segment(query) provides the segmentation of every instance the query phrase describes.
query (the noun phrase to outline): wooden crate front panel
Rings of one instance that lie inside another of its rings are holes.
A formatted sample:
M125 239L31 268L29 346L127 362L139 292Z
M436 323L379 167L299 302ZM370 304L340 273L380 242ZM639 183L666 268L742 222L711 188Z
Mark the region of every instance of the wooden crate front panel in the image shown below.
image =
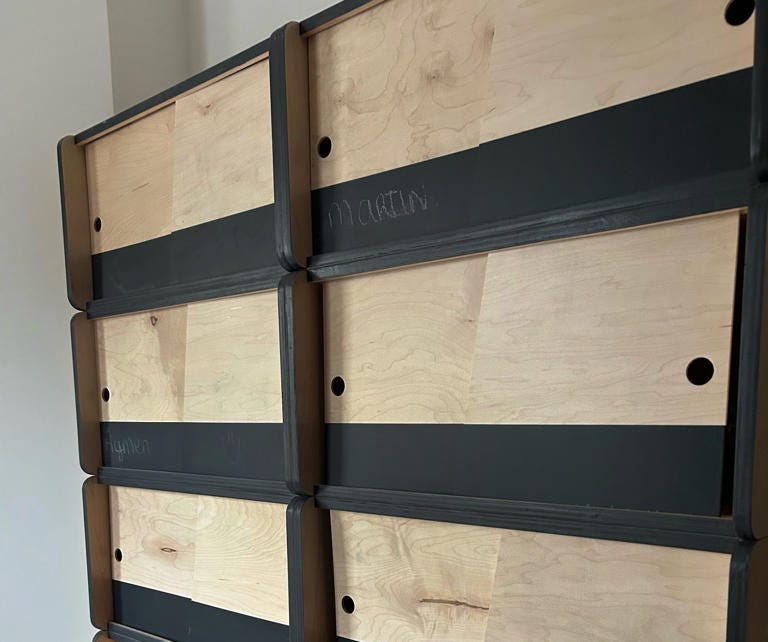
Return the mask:
M112 544L113 552L119 549L123 559L112 558L113 578L120 581L189 598L197 602L275 622L288 624L287 552L284 505L123 487L110 487Z
M754 20L734 28L723 19L726 3L721 0L655 0L639 3L628 0L546 0L535 2L524 0L498 1L495 18L495 30L489 72L489 108L482 127L482 141L492 140L734 71L750 67L753 59Z
M175 107L169 106L91 143L85 147L86 167L91 225L91 247L93 253L100 253L169 234L173 227L173 138L175 119ZM101 231L96 231L95 222L97 218L101 221Z
M178 100L176 104L175 153L173 196L173 213L174 229L184 228L272 203L274 199L273 190L269 63L265 60Z
M309 39L311 144L326 136L332 140L332 151L326 159L313 152L312 187L319 188L475 147L482 143L751 66L754 22L733 28L724 21L724 0L654 0L639 4L630 0L547 0L537 1L388 0L314 35Z
M261 61L181 98L168 106L85 145L91 220L100 219L101 229L90 228L92 253L103 252L164 236L178 230L273 203L273 187L269 73L268 61Z
M725 641L730 555L725 554L517 531L333 511L332 516L334 567L338 635L361 642L482 641L506 641L554 640L603 641L689 640L721 642ZM354 611L348 614L341 605L345 595L354 599Z
M626 424L724 425L726 419L736 263L738 250L739 212L732 212L495 252L490 254L342 279L325 283L326 421L333 423ZM703 355L713 362L716 374L708 384L696 387L685 378L688 362ZM343 395L334 395L329 384L336 375L345 379Z
M109 390L109 400L101 402L102 421L282 422L282 414L277 297L275 290L256 294L194 303L189 305L96 320L97 351L100 386Z
M481 121L486 111L486 90L494 24L494 2L487 0L468 2L461 0L389 0L313 36L309 41L310 119L312 146L323 136L331 137L333 147L330 155L323 159L313 152L312 187L318 188L414 163L476 146L479 141Z

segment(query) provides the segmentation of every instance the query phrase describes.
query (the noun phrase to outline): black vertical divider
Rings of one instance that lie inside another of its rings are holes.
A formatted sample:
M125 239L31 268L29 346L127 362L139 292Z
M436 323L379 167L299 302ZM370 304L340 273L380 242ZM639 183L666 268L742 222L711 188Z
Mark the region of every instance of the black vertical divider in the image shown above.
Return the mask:
M755 189L747 216L742 292L742 304L737 401L733 504L733 517L738 536L747 539L759 538L766 535L768 514L766 486L768 467L763 461L768 455L768 446L763 435L768 419L768 401L765 394L765 378L768 374L768 348L764 336L764 313L768 300L766 289L768 283L765 278L768 204L768 187L762 186Z
M287 508L286 518L289 598L289 633L291 642L323 642L335 640L335 628L330 519L329 510L317 508L313 495L317 486L325 482L325 454L323 328L322 284L309 282L305 268L312 249L310 186L309 115L307 42L300 34L298 23L292 22L274 32L270 41L270 79L277 256L282 266L289 271L280 281L278 291L285 478L287 487L294 495Z
M737 535L745 539L758 539L768 536L768 423L768 383L768 339L766 333L768 314L768 283L766 279L768 234L766 218L768 214L768 152L768 10L768 1L755 2L754 46L751 128L751 159L753 178L756 184L751 197L745 232L739 355L733 499L733 517Z

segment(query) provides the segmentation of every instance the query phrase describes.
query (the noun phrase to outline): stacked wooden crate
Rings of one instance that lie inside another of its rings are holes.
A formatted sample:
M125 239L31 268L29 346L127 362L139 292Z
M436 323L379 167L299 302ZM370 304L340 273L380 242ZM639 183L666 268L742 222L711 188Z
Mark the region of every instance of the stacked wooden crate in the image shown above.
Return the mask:
M129 110L59 144L69 299L79 310L72 323L81 464L90 477L84 487L92 618L102 640L196 642L259 640L392 642L426 640L768 640L768 620L761 605L768 586L768 490L764 291L766 259L766 8L746 0L612 1L389 0L341 3Z

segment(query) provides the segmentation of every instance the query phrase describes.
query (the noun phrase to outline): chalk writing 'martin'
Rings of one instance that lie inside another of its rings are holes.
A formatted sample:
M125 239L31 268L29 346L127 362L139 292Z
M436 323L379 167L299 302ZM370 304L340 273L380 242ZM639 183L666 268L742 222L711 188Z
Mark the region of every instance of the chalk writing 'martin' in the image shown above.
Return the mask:
M396 189L378 193L374 199L365 198L360 200L354 208L346 198L332 203L327 213L329 227L364 225L381 223L422 212L430 209L430 203L424 186L422 184L421 191Z

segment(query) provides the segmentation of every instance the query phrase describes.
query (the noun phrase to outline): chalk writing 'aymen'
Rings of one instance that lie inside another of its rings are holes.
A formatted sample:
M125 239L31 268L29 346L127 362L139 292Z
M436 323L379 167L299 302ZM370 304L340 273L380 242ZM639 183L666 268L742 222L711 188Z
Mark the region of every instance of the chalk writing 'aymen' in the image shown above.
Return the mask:
M381 223L433 209L437 204L430 200L423 184L420 191L396 189L378 193L374 199L363 198L354 206L346 198L332 203L327 213L328 221L330 228L341 226L364 226Z
M150 454L150 445L147 439L142 439L127 438L107 442L111 455L116 456L120 463L124 462L126 456L138 456Z

